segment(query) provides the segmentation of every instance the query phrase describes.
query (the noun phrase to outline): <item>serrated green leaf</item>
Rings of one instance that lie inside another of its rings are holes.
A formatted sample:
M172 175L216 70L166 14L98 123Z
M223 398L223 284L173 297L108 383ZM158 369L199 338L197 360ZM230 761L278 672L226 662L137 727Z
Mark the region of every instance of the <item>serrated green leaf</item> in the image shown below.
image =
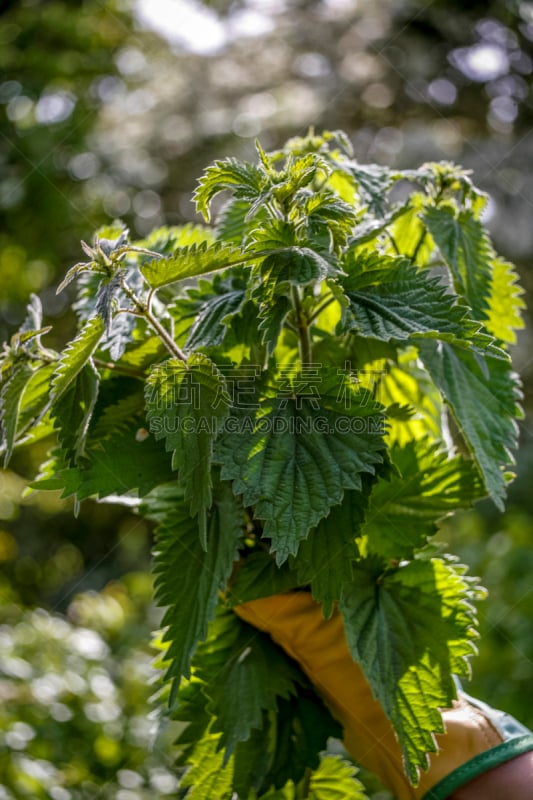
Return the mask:
M136 437L137 432L143 425L144 421L142 417L130 418L129 427L113 431L105 440L90 440L86 450L86 457L82 459L76 467L69 468L64 464L61 452L57 452L51 462L44 466L44 473L31 484L33 488L48 490L61 490L63 497L75 497L78 502L89 497L105 498L114 495L130 494L135 491L142 497L160 484L172 480L173 474L162 446L151 436L139 442Z
M421 212L426 207L427 199L424 194L415 192L409 199L408 207L403 207L399 206L396 210L389 232L399 253L411 259L420 267L427 266L435 246L432 238L421 219Z
M33 370L27 362L20 362L14 368L10 376L3 384L0 389L0 430L1 436L0 447L4 452L4 466L7 466L12 454L14 444L16 438L21 400L24 391L33 374Z
M356 778L357 770L355 766L344 761L340 757L327 755L322 757L318 768L311 777L309 788L309 800L356 800L368 800L361 782Z
M97 347L104 332L104 325L100 317L95 316L88 321L75 339L66 346L58 363L51 382L51 399L55 401L63 394L89 360Z
M472 309L474 318L484 320L488 314L492 266L494 254L489 238L480 221L476 219L471 211L462 210L457 213L450 205L444 205L440 207L429 207L423 212L422 219L451 271L456 291L463 296Z
M49 406L50 384L52 376L55 370L55 363L42 365L39 369L34 370L29 380L26 385L20 400L17 430L17 437L23 435L31 429L33 434L35 430L34 426L39 424L46 410Z
M480 325L469 319L467 306L459 305L457 296L450 293L440 280L419 269L406 259L373 254L360 254L350 261L350 275L341 282L349 302L349 318L345 325L358 331L360 335L386 341L400 342L421 338L434 338L447 341L475 339Z
M172 452L172 467L179 470L179 480L185 490L185 498L189 500L192 515L199 514L200 534L205 545L205 509L210 507L212 500L211 462L214 441L228 413L231 399L223 376L213 362L203 354L192 354L187 364L177 359L170 359L152 370L147 380L145 393L148 425L150 430L158 441L164 439L167 452Z
M380 377L378 389L378 398L383 405L388 407L388 441L403 446L413 440L426 439L432 441L441 441L443 437L442 423L443 419L443 401L439 391L417 358L417 353L413 352L400 355L398 365L390 367ZM407 418L397 420L390 412L390 406L402 406L409 412Z
M326 618L330 617L333 610L334 603L340 599L343 584L353 579L353 564L360 555L355 541L355 537L364 518L368 499L364 492L351 490L345 492L341 504L334 506L326 517L320 521L315 529L311 531L307 539L301 542L294 564L301 585L310 584L313 598L323 604L323 613Z
M295 694L300 670L267 635L258 636L256 629L237 618L233 612L227 611L219 614L211 627L208 640L198 648L196 674L205 683L204 690L209 699L207 709L214 717L210 730L221 735L218 746L225 749L225 761L233 752L237 743L246 741L250 737L252 730L262 727L264 711L277 711L278 700Z
M191 661L199 641L204 640L208 632L208 623L214 619L219 591L225 589L235 560L242 535L242 511L227 487L221 486L208 517L207 549L203 550L198 534L198 523L190 515L188 506L175 487L160 490L147 500L146 513L158 521L154 558L155 592L157 603L166 609L162 624L168 628L163 639L168 645L166 658L169 662L166 678L173 679L175 694L182 676L189 677ZM183 569L184 564L190 565L187 569Z
M392 474L388 480L378 479L373 488L366 517L361 529L361 534L367 537L369 550L387 559L398 561L412 557L416 549L424 546L428 538L437 531L436 522L458 509L469 507L486 493L474 463L458 456L451 459L438 443L431 444L425 439L402 446L395 444L391 449L391 459L398 472Z
M268 294L263 296L259 309L259 320L258 331L261 335L262 342L266 347L269 354L273 353L275 349L287 318L292 309L292 304L288 297L284 294Z
M80 457L84 455L85 446L88 428L97 398L99 385L99 374L89 361L81 370L65 392L53 404L51 411L60 444L63 451L65 464L69 466L77 464Z
M498 507L502 510L506 491L505 468L513 463L513 453L517 450L518 430L515 418L522 414L518 402L521 396L519 383L509 364L495 358L478 356L455 347L448 343L427 342L420 342L420 357L451 410L483 477L486 489Z
M212 244L205 243L177 248L172 256L168 258L155 259L142 265L141 271L148 283L154 288L159 288L187 278L195 277L254 260L256 256L252 253L243 252L239 247L223 242L216 242Z
M255 200L268 183L268 179L265 172L255 165L240 161L234 158L229 158L224 160L217 161L205 171L194 194L197 211L203 215L205 219L209 220L209 207L213 198L222 191L230 190L237 199Z
M193 245L199 245L203 243L212 244L214 240L214 237L212 229L204 225L193 223L188 223L184 225L168 226L163 226L155 229L150 232L147 237L135 243L137 247L143 248L160 253L166 256L170 256L177 248L186 247Z
M437 751L434 734L444 732L440 709L451 706L456 694L453 675L465 676L469 674L468 660L476 651L474 644L476 619L472 603L477 594L470 580L464 577L463 569L438 559L411 562L393 571L384 573L370 563L367 570L357 569L353 584L345 587L340 606L344 621L347 642L354 659L359 662L376 698L393 724L403 753L406 772L412 783L417 784L420 770L428 767L427 753Z
M361 473L374 473L376 465L382 462L383 443L380 410L367 392L361 391L333 371L323 370L319 377L320 403L309 393L308 380L297 379L288 396L286 391L277 396L275 387L269 389L256 418L237 419L232 433L224 432L217 443L216 458L222 465L222 477L233 481L234 493L243 495L245 506L255 506L255 517L264 521L263 535L271 540L271 547L280 566L290 554L295 555L301 542L331 507L341 502L345 489L361 489Z
M287 562L280 567L276 565L274 558L267 552L261 550L246 555L239 564L239 568L233 578L225 600L230 606L234 606L257 599L289 591L295 588L301 583L296 573Z
M518 276L513 266L504 260L496 259L492 263L492 269L489 306L484 324L488 331L499 340L512 344L516 343L516 336L515 331L524 327L521 311L525 308L525 304L521 297L523 293L523 289L517 285Z
M229 319L240 310L245 300L246 293L244 288L228 289L223 294L216 294L206 298L199 308L185 345L187 350L218 345L222 343L227 330L227 324Z
M288 283L298 285L305 285L323 280L332 272L332 268L322 255L307 247L295 247L284 249L267 256L262 262L260 270L262 281L266 283L271 282L277 284Z
M384 215L387 204L387 195L388 191L399 177L399 173L395 172L384 166L373 164L362 165L354 161L344 161L341 168L355 180L362 205L367 205L369 211L379 217Z
M217 240L222 240L240 246L248 243L248 239L251 232L257 224L258 220L266 218L265 211L263 207L258 208L254 214L250 216L250 202L245 200L240 200L232 197L228 202L223 205L216 218L214 230Z
M232 796L232 764L223 764L223 752L218 750L219 735L209 735L200 740L194 749L190 757L190 768L180 784L185 788L190 787L186 800L230 800Z
M273 743L273 763L264 781L265 789L273 784L276 789L281 789L290 780L297 784L306 773L307 769L317 769L320 759L319 754L325 750L330 737L341 738L341 727L333 718L323 702L313 690L301 687L297 695L286 700L280 698L278 711L275 721L275 737Z

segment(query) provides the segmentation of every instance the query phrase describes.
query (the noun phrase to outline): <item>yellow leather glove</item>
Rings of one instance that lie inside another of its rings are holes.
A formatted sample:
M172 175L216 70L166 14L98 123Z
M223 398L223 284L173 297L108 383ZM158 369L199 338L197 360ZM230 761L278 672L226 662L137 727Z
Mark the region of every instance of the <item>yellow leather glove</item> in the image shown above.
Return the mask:
M445 800L456 790L487 770L533 748L533 735L509 715L496 711L460 692L453 708L442 711L446 733L436 736L438 752L430 756L430 769L422 775L418 787L412 786L403 771L401 751L391 724L376 700L358 664L353 661L347 645L341 615L335 611L331 619L325 620L320 606L307 591L295 591L245 603L233 609L242 619L270 635L289 655L299 663L344 729L344 743L348 751L357 761L377 775L398 800Z

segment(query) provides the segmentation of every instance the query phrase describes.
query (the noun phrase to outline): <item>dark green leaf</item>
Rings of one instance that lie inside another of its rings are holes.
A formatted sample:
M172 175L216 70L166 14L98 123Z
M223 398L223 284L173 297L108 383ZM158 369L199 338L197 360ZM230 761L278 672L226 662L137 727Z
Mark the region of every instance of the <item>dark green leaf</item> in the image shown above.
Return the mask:
M295 571L291 569L288 562L278 567L270 554L262 550L247 555L240 563L238 570L232 580L228 595L226 599L231 606L235 606L253 600L285 592L295 588L301 583Z
M230 190L237 199L255 200L268 182L266 174L259 168L252 164L240 161L234 158L229 158L215 163L206 170L200 181L194 196L197 211L209 220L209 206L213 198L222 191Z
M386 558L399 561L406 558L412 558L415 550L425 545L429 536L437 532L436 522L459 508L467 508L484 495L484 488L474 463L458 456L452 458L437 444L430 444L426 439L416 442L410 442L404 446L394 445L391 450L391 459L398 471L390 476L389 480L379 479L374 485L366 518L360 532L367 536L369 550Z
M351 490L345 492L341 504L334 506L326 517L319 522L317 526L300 545L295 563L300 584L310 584L314 599L323 603L324 617L329 618L333 610L334 603L340 599L342 586L346 582L350 582L353 577L353 564L360 554L354 539L364 518L368 499L364 492Z
M366 391L360 391L346 380L327 370L317 376L299 375L276 394L276 387L270 389L256 418L236 419L237 432L224 432L217 444L217 459L223 466L222 477L233 481L234 493L243 495L245 506L255 506L255 516L264 522L264 536L271 539L278 564L282 564L290 554L295 555L301 542L331 507L341 502L345 489L361 489L361 473L374 473L376 465L382 463L383 439L380 410Z
M255 257L253 253L245 253L239 247L223 242L217 242L213 244L205 243L177 248L171 257L153 260L142 265L141 272L153 288L159 288L187 278L195 277L226 268L234 265L252 261Z
M477 596L470 580L464 577L463 569L438 559L411 562L391 572L383 573L370 563L367 570L357 569L353 584L345 587L340 607L344 620L347 641L353 657L361 666L376 698L393 724L401 744L407 775L413 784L417 783L420 769L428 768L427 753L437 751L433 734L444 731L440 709L451 706L456 694L453 674L464 676L469 674L468 660L476 651L474 644L476 622L472 601Z
M179 479L185 490L185 498L189 500L192 515L200 514L199 520L201 537L205 541L205 509L210 507L212 499L211 467L213 443L227 414L231 400L223 376L215 365L204 354L192 354L187 364L177 359L170 359L152 370L146 382L146 404L149 427L157 440L164 439L167 452L172 452L172 467L179 470Z
M413 265L406 259L373 254L360 254L350 261L350 275L341 283L350 302L349 309L350 314L347 326L358 331L361 335L385 341L405 341L415 338L435 338L449 341L475 339L480 326L468 318L468 309L457 302L458 298L447 290L440 280Z
M221 486L208 517L207 550L203 549L198 534L198 523L190 516L188 505L173 486L164 491L158 489L153 498L148 498L145 512L159 522L156 537L154 562L156 599L160 606L167 607L162 624L168 627L163 640L168 643L166 658L169 662L167 677L174 679L174 693L182 676L189 677L191 660L199 641L206 639L209 621L214 619L219 591L225 589L235 560L243 532L242 528L243 514L227 487Z
M279 698L287 698L296 693L295 681L299 680L299 669L267 635L258 635L256 629L237 618L233 612L228 611L220 613L210 629L209 639L197 649L197 676L205 682L204 691L209 698L208 711L215 717L210 730L214 733L222 733L218 745L226 750L225 759L230 756L238 742L244 742L249 738L253 729L260 728L263 722L263 711L277 711Z
M457 212L449 205L438 207L430 207L425 210L422 218L430 233L452 273L456 291L463 296L471 307L475 318L482 320L487 317L493 259L494 253L487 234L480 221L475 218L472 212L464 210Z
M45 466L43 475L33 482L34 488L49 490L62 490L62 496L66 497L75 496L78 501L91 497L105 498L114 495L130 494L136 490L140 496L145 495L161 483L172 480L173 474L162 446L151 436L138 441L137 434L143 423L142 417L130 418L129 427L117 430L102 441L91 440L86 449L86 457L81 459L77 467L69 468L63 463L61 452L55 454L55 459Z
M483 477L486 488L498 507L502 509L506 488L505 469L513 460L513 454L517 449L518 430L515 419L521 412L517 402L521 396L518 379L512 372L509 364L495 358L477 356L446 343L420 342L420 353L423 363L451 409Z
M12 454L13 448L16 438L22 394L33 375L33 369L25 362L20 362L14 368L9 378L2 385L0 391L0 413L1 433L0 446L4 453L4 466L7 466Z
M69 466L77 464L80 457L84 455L87 432L97 397L99 384L99 377L97 372L89 361L81 370L65 392L53 404L51 413L54 418L60 444L63 451L65 464Z
M91 357L104 333L104 325L100 317L96 316L88 321L77 337L67 345L59 361L51 381L51 399L57 400L66 390Z

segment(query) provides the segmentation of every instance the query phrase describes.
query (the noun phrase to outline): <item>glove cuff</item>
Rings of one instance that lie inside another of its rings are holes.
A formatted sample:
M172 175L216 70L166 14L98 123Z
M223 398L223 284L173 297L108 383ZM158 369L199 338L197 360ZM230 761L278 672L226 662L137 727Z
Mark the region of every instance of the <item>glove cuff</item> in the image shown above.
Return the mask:
M509 714L492 708L485 703L464 693L459 686L459 697L475 710L477 714L482 715L503 741L498 744L479 753L462 764L443 778L424 794L421 800L447 800L454 792L488 771L522 754L533 750L533 733Z

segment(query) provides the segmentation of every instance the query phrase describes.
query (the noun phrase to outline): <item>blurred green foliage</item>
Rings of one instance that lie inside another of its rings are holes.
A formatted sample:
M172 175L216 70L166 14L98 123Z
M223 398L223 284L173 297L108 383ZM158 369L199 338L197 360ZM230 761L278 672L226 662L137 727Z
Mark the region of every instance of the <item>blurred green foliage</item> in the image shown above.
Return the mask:
M149 604L152 592L151 580L143 573L130 573L121 580L112 582L101 593L87 592L75 596L65 617L41 609L25 610L13 603L7 605L2 614L4 621L0 626L0 797L4 800L45 800L80 800L98 797L121 800L153 800L174 795L177 783L172 773L171 743L174 731L155 717L148 699L154 690L155 670L152 665L153 655L147 649L151 618Z

